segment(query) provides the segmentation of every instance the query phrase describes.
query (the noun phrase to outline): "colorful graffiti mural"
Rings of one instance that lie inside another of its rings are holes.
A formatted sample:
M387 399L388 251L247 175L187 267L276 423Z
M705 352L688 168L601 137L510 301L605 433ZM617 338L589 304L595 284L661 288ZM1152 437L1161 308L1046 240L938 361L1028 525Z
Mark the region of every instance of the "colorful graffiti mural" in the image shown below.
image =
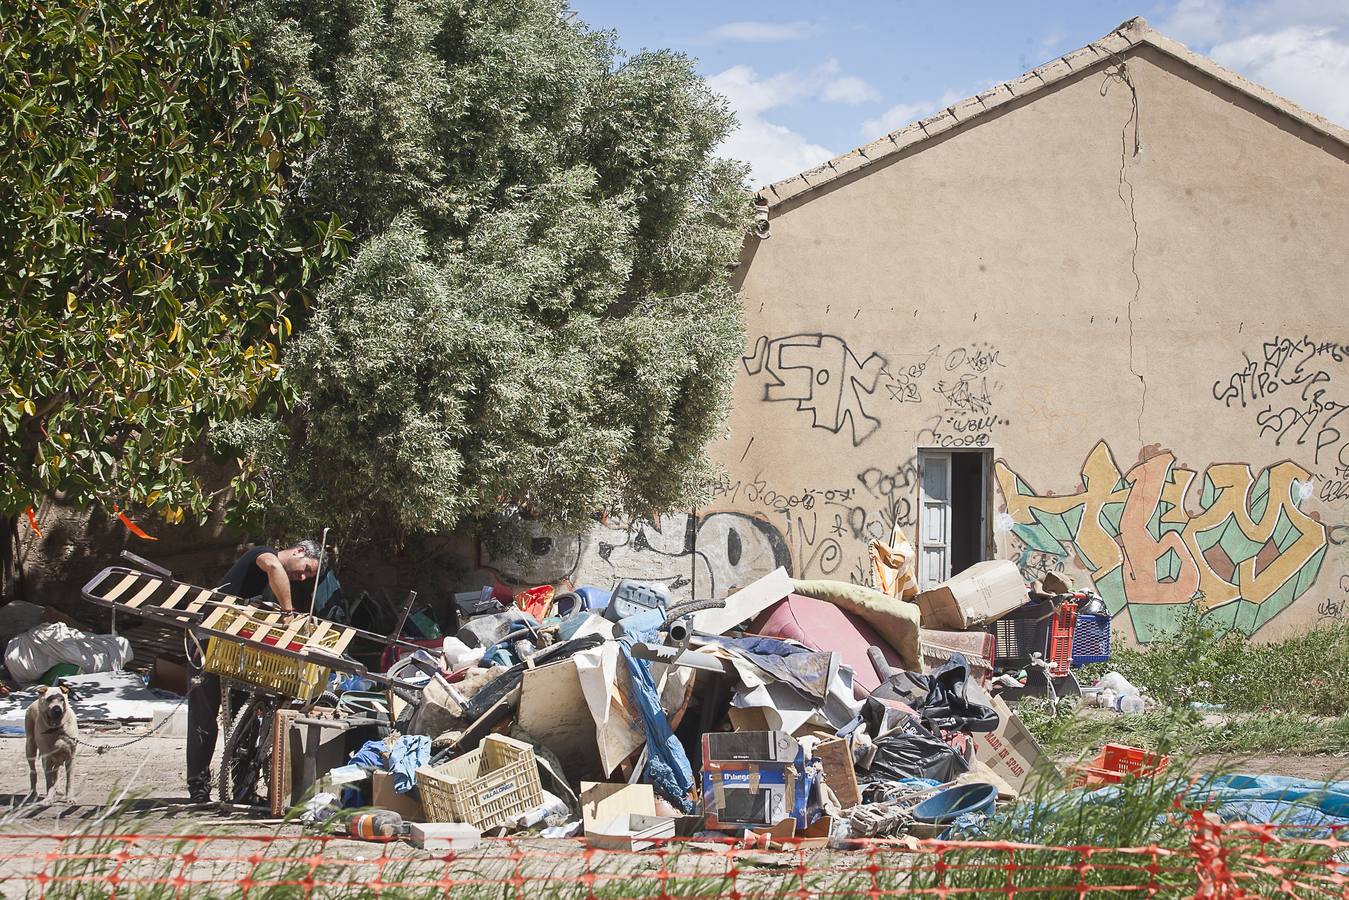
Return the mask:
M1177 465L1173 454L1163 450L1122 472L1104 441L1095 446L1082 465L1080 490L1069 495L1039 494L1001 459L996 464L997 478L1014 534L1030 554L1075 555L1114 614L1127 611L1140 642L1158 639L1173 629L1180 611L1191 602L1202 604L1214 621L1251 635L1310 588L1315 581L1326 552L1327 528L1299 508L1312 488L1311 473L1291 461L1276 463L1254 475L1247 464L1214 463L1204 471L1194 514L1186 510L1186 500L1197 473Z

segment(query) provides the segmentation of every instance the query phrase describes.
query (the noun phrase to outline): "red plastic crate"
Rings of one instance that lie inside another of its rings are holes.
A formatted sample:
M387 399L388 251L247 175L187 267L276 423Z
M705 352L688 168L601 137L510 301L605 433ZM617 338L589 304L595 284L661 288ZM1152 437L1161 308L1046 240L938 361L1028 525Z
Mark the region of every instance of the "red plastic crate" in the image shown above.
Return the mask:
M1169 766L1169 756L1119 744L1106 744L1096 758L1089 763L1072 767L1073 776L1072 787L1095 785L1118 784L1128 775L1140 778L1150 778L1163 771Z
M1049 625L1050 632L1046 656L1047 661L1057 665L1062 672L1066 673L1070 665L1072 654L1072 648L1077 615L1077 603L1065 602L1051 618Z

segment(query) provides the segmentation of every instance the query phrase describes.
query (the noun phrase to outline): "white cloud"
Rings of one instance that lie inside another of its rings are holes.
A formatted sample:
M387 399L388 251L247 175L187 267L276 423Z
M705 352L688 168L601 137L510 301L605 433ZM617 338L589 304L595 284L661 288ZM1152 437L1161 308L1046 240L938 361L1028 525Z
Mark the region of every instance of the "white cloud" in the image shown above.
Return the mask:
M1349 127L1349 40L1339 37L1333 28L1296 26L1269 33L1252 34L1216 45L1209 53L1215 60L1305 107Z
M751 181L757 185L772 183L823 163L835 155L832 151L785 127L767 120L763 114L772 109L786 105L821 91L819 73L784 72L765 79L749 66L737 65L707 78L710 87L727 98L739 121L739 128L717 149L719 155L745 161L751 165Z
M881 99L879 94L867 81L855 76L842 76L826 83L820 95L822 99L827 101L855 105L871 102Z
M1160 31L1185 42L1224 65L1315 112L1349 126L1349 4L1342 0L1178 0L1170 15L1157 24Z
M1222 40L1230 34L1232 27L1229 21L1229 13L1224 0L1180 0L1169 16L1158 24L1159 31L1182 42L1199 47L1208 47Z
M751 42L778 42L804 39L814 33L815 27L811 22L801 20L789 22L752 21L729 22L713 29L709 34L712 39Z
M913 122L931 115L939 110L948 107L968 95L949 89L937 100L922 101L918 103L902 103L892 106L876 117L864 121L861 127L861 133L864 141L870 141L897 130Z

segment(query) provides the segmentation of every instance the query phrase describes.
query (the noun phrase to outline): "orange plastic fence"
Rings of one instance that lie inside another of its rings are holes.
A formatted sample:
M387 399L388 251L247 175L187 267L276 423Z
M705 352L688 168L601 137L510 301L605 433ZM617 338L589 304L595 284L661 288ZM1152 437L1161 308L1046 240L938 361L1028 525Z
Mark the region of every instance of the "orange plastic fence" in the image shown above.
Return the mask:
M0 834L0 894L38 897L291 897L366 896L400 898L669 898L884 897L1052 897L1349 898L1349 835L1324 828L1301 832L1283 827L1225 824L1198 813L1189 822L1192 840L1177 847L1052 846L981 841L864 842L858 849L842 851L797 844L778 849L731 842L666 841L639 852L595 849L578 840L494 838L467 852L420 851L398 842L368 843L343 838L252 834L134 834L94 835Z

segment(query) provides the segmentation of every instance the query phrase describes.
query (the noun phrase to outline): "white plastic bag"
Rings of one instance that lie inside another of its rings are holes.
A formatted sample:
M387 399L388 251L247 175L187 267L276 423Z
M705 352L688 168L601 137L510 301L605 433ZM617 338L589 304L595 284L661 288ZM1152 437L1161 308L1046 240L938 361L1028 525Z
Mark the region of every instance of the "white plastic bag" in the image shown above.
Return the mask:
M85 674L109 671L120 671L133 657L132 649L124 637L111 635L89 635L58 622L40 624L10 640L5 651L5 664L12 676L21 683L33 682L54 665L61 663L70 663L78 666Z

